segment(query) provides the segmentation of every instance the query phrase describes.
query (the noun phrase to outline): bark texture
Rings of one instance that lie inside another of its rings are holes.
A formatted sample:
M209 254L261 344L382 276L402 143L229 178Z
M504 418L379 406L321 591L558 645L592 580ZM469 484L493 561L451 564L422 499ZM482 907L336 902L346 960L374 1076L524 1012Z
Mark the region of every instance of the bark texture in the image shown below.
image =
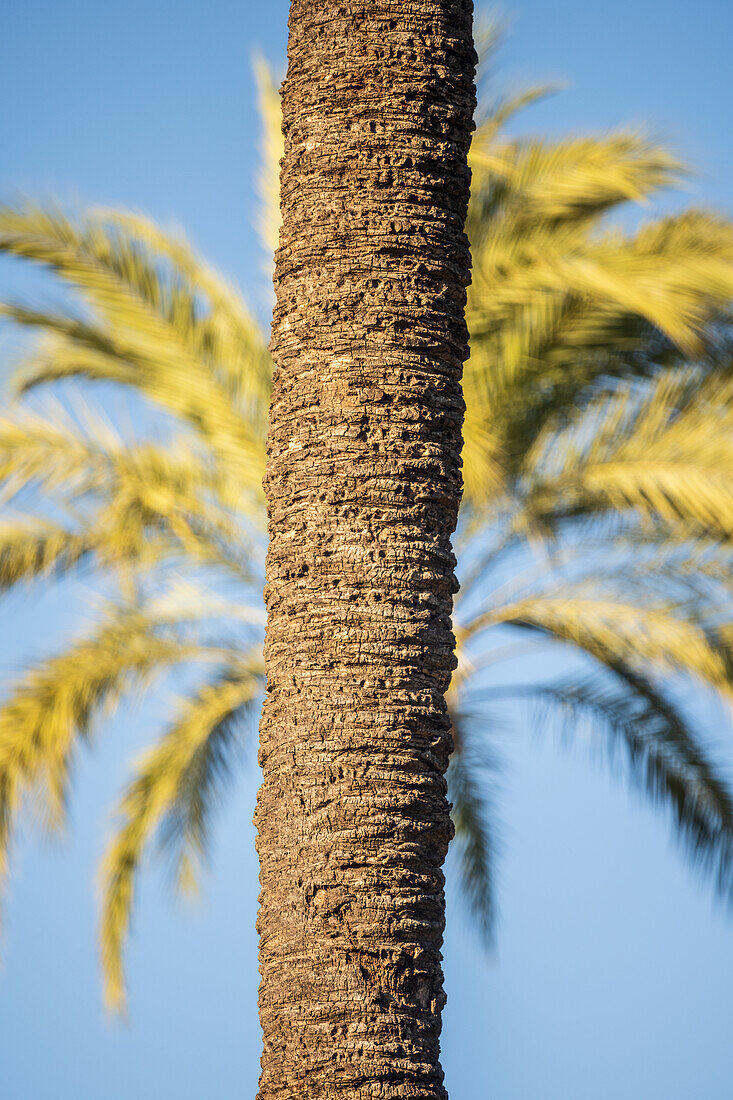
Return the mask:
M260 1014L264 1038L259 1100L446 1098L439 1054L443 983L444 878L441 868L452 833L444 775L451 746L444 693L455 665L450 617L456 584L451 546L461 491L461 366L468 353L464 308L471 259L463 229L469 192L468 151L475 102L470 0L293 0L283 100L285 151L281 177L283 226L277 254L272 348L276 362L266 479L271 541L267 560L267 690L261 725L262 783L256 813L260 862Z

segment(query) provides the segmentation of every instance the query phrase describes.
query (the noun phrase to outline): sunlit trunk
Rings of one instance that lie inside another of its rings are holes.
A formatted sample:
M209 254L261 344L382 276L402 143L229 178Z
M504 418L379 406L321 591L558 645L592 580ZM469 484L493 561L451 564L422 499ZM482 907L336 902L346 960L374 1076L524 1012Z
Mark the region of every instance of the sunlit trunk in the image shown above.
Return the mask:
M281 180L283 225L276 261L273 351L276 362L266 480L271 539L267 565L267 691L261 726L262 783L256 813L261 870L260 947L260 1017L265 1038L259 1098L445 1098L439 1052L443 985L441 950L444 922L443 861L452 831L444 777L451 745L444 695L455 663L450 618L455 583L451 543L460 498L461 368L468 351L464 311L470 259L463 227L469 192L467 157L474 106L471 0L293 0L283 104L285 151Z

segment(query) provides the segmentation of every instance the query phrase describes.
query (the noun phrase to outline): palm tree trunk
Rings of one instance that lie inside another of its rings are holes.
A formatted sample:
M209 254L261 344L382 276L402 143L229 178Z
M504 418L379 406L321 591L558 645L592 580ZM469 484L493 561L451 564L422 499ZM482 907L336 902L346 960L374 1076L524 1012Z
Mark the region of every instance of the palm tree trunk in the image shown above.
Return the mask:
M266 479L271 538L267 566L267 690L261 725L262 783L256 813L260 862L260 1016L265 1039L259 1100L344 1097L387 1100L446 1097L438 1055L443 986L444 877L441 868L452 833L444 776L451 745L444 693L455 665L450 617L456 584L451 546L461 491L462 364L468 352L463 312L471 259L463 229L469 191L467 156L474 104L471 0L293 0L283 102L285 149L281 180L283 225L276 263L272 351L276 361Z

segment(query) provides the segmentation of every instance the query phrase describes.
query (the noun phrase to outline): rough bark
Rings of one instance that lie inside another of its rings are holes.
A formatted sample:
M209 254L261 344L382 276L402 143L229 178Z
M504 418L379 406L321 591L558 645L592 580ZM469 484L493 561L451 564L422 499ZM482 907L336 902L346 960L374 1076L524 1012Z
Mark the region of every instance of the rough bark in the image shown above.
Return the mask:
M259 1100L331 1097L435 1100L446 1097L439 1057L443 980L444 877L441 868L452 833L444 775L451 746L444 693L455 665L450 617L456 584L451 544L461 492L461 368L468 351L463 312L471 259L463 229L469 190L467 157L474 105L471 0L293 0L283 100L285 151L281 177L283 225L276 262L272 350L276 361L266 479L271 541L267 561L267 690L261 725L262 783L256 813L260 862L260 1017L265 1038Z

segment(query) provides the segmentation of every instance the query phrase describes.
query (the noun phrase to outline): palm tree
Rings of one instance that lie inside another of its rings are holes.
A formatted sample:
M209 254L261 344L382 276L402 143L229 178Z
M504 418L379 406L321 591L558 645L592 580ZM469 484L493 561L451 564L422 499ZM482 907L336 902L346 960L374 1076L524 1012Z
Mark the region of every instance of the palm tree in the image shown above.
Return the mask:
M585 726L671 814L691 854L727 895L731 890L733 802L707 753L687 687L690 680L725 698L731 692L731 539L733 528L733 411L728 309L732 286L733 232L727 220L693 209L625 230L617 214L676 182L683 168L659 146L633 133L551 141L507 137L504 124L533 92L509 101L493 100L488 89L472 150L473 185L468 224L475 268L467 306L472 351L465 370L464 495L456 542L462 587L454 610L459 662L448 697L456 748L448 774L464 885L484 931L491 931L493 731L498 720L545 727L556 710L567 733ZM141 858L158 837L172 856L180 887L190 886L207 851L210 814L263 694L261 593L266 523L261 483L272 368L264 337L237 290L200 259L186 241L133 214L97 210L72 219L55 207L27 203L1 209L0 248L52 270L76 302L60 310L14 302L2 306L6 319L41 334L12 373L15 397L0 421L0 467L4 512L0 528L0 584L6 589L82 571L99 584L99 604L77 642L27 670L0 708L0 869L5 873L12 833L27 796L53 825L62 822L74 759L125 694L150 688L156 678L181 667L198 685L130 778L102 868L104 896L100 938L107 999L116 1007L124 1000L122 956ZM156 409L155 433L141 440L113 426L110 392L134 392L137 410ZM261 74L271 117L273 89ZM562 654L562 675L545 657Z
M274 364L265 479L270 539L266 563L266 679L259 754L263 775L255 813L260 870L260 1020L264 1036L259 1100L312 1095L446 1098L439 1058L443 981L440 950L444 925L443 863L452 834L445 776L452 741L445 697L455 663L451 619L455 558L450 547L461 496L462 364L469 354L464 310L471 259L464 231L470 186L467 162L475 105L472 0L332 5L293 0L290 11L287 73L282 96L284 150L280 180L282 223L275 259L272 347Z

